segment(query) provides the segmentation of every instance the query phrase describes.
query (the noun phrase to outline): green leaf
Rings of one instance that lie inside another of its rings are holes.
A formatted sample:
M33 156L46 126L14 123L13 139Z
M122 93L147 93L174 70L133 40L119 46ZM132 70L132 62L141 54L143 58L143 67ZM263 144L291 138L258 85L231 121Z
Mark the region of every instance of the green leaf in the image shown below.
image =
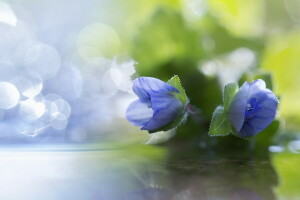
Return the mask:
M223 103L224 107L224 111L226 112L228 110L231 103L239 88L237 83L230 83L226 85L224 91Z
M173 86L178 89L180 93L175 93L176 98L180 100L183 104L184 105L186 105L189 101L188 97L187 96L184 89L181 84L179 77L176 75L174 75L167 83Z
M231 127L224 112L224 108L222 106L218 106L215 110L213 114L212 119L209 130L209 133L207 133L211 136L224 136L229 135L230 131L231 131Z

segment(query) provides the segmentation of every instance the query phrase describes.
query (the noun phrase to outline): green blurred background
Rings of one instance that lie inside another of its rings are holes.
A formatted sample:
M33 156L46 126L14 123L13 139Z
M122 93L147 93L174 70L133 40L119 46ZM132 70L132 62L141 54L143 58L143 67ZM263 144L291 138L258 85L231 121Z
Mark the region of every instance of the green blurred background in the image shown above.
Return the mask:
M204 123L209 123L214 108L222 102L222 91L225 84L233 81L246 80L250 81L256 77L267 77L272 79L273 89L280 99L279 111L277 115L282 129L279 141L294 139L298 137L300 117L300 104L297 98L300 94L298 87L300 85L298 59L300 39L299 29L300 17L299 13L300 2L296 0L275 1L267 0L194 0L126 1L118 0L113 5L114 13L118 13L109 24L116 35L117 41L110 35L108 44L102 51L112 53L104 55L111 58L117 54L133 58L136 62L136 75L132 78L140 76L150 76L159 78L166 81L175 74L179 75L190 99L192 104L200 109ZM90 52L90 57L96 52ZM106 50L109 45L111 51ZM95 57L102 54L98 52Z
M300 77L300 0L117 0L107 1L103 0L86 2L77 0L75 6L66 1L13 0L15 10L23 11L17 5L28 6L30 11L47 13L48 5L52 8L48 15L39 22L43 28L45 18L59 23L67 11L62 5L71 7L67 22L75 16L78 21L81 16L92 16L80 22L74 30L65 24L52 23L38 36L51 35L50 30L61 31L60 40L47 40L62 48L58 51L64 58L84 72L90 67L102 70L100 65L90 66L86 64L99 58L114 59L121 62L132 58L135 62L135 72L131 78L142 76L154 77L167 81L175 74L179 76L192 105L198 110L198 117L189 117L187 123L181 126L174 132L150 134L130 124L125 118L124 110L135 97L130 91L116 89L115 95L101 106L112 112L118 112L118 116L100 123L93 118L86 118L92 125L83 140L69 142L74 148L54 146L50 151L47 146L37 150L31 149L3 150L1 158L3 162L2 185L6 186L4 196L9 197L13 194L21 199L24 194L31 194L26 199L39 199L46 196L53 199L133 199L141 200L160 199L186 200L184 199L285 199L292 200L300 199L300 175L299 171L300 159L300 100ZM225 84L235 81L241 83L246 80L251 81L257 78L263 78L279 98L280 102L276 120L253 140L244 140L233 136L221 137L209 137L207 133L214 108L222 103L222 91ZM64 27L70 28L71 35L63 34ZM107 116L99 107L99 116ZM91 70L92 77L100 80L95 73ZM49 192L49 185L55 186L54 191ZM84 121L85 116L79 115L79 121ZM112 74L109 80L113 83L114 79ZM56 8L60 8L56 19ZM110 105L114 100L118 106ZM106 83L105 87L111 83L106 81L100 83ZM19 171L20 164L25 169ZM7 179L15 184L7 184ZM82 10L79 4L86 5ZM84 141L86 146L80 146ZM33 180L34 184L27 184Z

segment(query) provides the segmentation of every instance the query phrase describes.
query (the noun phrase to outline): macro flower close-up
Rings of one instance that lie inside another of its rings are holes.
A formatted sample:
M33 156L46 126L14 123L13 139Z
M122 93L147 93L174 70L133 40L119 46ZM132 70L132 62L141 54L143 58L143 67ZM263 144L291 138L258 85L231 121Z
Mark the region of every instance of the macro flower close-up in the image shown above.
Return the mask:
M0 191L0 200L187 200L207 199L212 200L300 200L300 92L299 88L300 82L300 0L145 0L0 0Z
M150 77L141 77L134 80L132 89L139 99L131 103L127 109L126 116L129 122L136 126L141 127L141 130L148 130L150 133L162 130L168 130L175 127L169 126L174 120L185 112L185 102L182 102L178 96L180 94L180 90L173 86L158 79Z
M230 105L228 112L229 121L234 128L238 135L242 137L248 137L253 136L257 134L262 131L271 124L275 117L278 104L278 99L271 90L266 88L266 84L263 80L259 79L250 83L246 82L243 84L233 99Z

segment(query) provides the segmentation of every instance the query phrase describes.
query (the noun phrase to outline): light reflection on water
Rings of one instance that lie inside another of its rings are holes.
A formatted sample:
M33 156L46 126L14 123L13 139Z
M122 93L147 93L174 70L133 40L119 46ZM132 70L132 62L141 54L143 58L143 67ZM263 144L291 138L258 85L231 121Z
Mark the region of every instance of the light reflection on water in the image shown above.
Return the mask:
M276 199L275 193L281 199L288 199L281 195L281 186L276 173L270 160L251 160L240 158L222 158L211 160L204 159L200 154L198 158L177 158L165 149L156 147L146 146L125 147L115 146L84 146L38 147L2 147L0 153L0 165L1 169L0 176L1 199L31 200L40 199L75 199L132 200L155 200L226 199L249 199L253 200ZM300 193L294 193L294 199L300 197ZM279 179L282 174L279 170ZM279 167L277 162L275 167Z

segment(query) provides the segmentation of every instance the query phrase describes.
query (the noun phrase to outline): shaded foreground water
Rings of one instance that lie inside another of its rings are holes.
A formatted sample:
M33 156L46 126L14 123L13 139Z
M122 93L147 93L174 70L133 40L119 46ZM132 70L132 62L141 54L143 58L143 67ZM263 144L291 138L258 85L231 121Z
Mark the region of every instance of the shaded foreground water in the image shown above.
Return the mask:
M204 152L199 152L199 156L191 156L190 152L186 154L173 153L165 147L147 146L119 146L115 145L101 146L63 146L2 147L0 151L0 199L45 200L62 199L83 200L164 200L229 199L233 200L240 199L247 200L290 199L300 199L300 173L297 169L300 162L299 154L277 153L264 158L257 159L249 157L235 156L205 156Z

